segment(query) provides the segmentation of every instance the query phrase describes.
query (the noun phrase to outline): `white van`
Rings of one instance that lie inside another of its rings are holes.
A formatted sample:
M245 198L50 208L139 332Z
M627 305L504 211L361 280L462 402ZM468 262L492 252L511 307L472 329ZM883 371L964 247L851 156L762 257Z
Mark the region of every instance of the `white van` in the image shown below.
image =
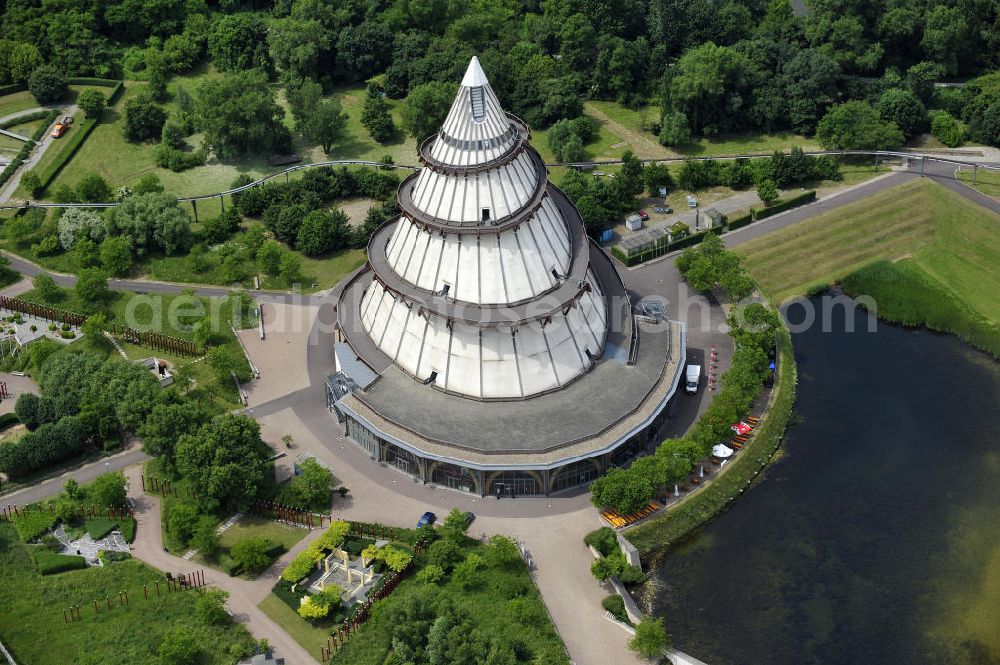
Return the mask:
M688 394L693 395L697 393L701 372L701 366L697 365L688 364L686 370L685 392Z

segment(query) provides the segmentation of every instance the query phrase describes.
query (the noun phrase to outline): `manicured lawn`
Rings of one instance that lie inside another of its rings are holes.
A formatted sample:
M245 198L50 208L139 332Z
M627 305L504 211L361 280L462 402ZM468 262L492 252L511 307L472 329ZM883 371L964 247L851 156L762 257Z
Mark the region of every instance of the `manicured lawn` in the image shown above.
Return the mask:
M304 648L319 662L320 651L319 647L326 644L329 637L328 631L314 627L303 619L275 594L271 593L257 606Z
M1000 246L1000 237L996 232L999 216L928 180L916 180L740 246L737 250L746 257L748 266L764 292L776 303L817 286L833 283L865 265L881 259L895 260L911 256L916 265L988 321L1000 322Z
M1000 171L979 169L975 176L976 184L973 186L973 173L972 169L964 169L956 171L958 179L981 192L990 196L996 197L1000 197Z
M0 97L0 117L6 116L21 111L28 109L35 108L40 106L31 94L27 91L21 91Z
M42 577L36 572L31 561L29 547L19 542L11 525L0 523L0 574L4 581L0 588L0 638L19 663L45 663L49 665L95 665L105 663L159 663L158 650L166 635L175 630L182 630L195 638L200 648L200 662L204 665L228 665L252 648L252 639L241 625L214 626L203 624L192 612L197 592L164 593L157 599L154 582L163 579L163 574L135 560L120 562L105 568L92 568ZM62 609L73 605L80 605L81 621L65 625ZM118 604L118 592L128 589L129 605L126 609ZM95 613L94 602L97 598L105 602L100 613ZM148 601L143 596L143 584L152 589ZM112 610L107 610L106 597L112 597Z
M288 168L268 166L265 156L251 156L238 159L221 161L213 157L205 165L177 173L158 167L153 160L154 143L133 143L126 140L122 128L125 103L144 90L146 83L130 81L115 106L107 111L102 121L50 188L50 192L61 183L73 186L87 173L98 172L113 188L133 183L146 173L155 173L168 191L179 196L208 194L228 189L238 175L248 174L256 178ZM393 142L383 147L372 140L359 121L365 93L365 86L352 86L335 90L332 96L339 97L349 117L345 138L335 145L329 156L316 145L295 137L293 148L302 158L304 163L340 159L364 159L376 161L388 154L399 164L416 164L416 142L399 132ZM204 65L191 74L174 77L168 86L170 98L165 104L170 118L176 117L178 110L174 100L179 86L192 95L200 81L221 76L211 65ZM219 214L218 203L205 201L198 205L199 217L206 218ZM401 123L400 110L401 102L390 100L397 126ZM201 145L202 135L195 134L187 140L193 146ZM282 90L278 90L278 101L288 110ZM292 127L292 120L289 112L286 116L286 125Z
M776 150L790 150L794 145L806 150L816 150L820 148L814 139L790 133L771 134L752 133L699 139L690 145L679 148L670 148L660 145L657 137L651 131L652 126L659 122L660 109L656 107L644 107L637 110L629 109L615 102L605 101L588 101L586 108L608 118L607 129L629 143L633 150L639 157L652 159L682 156L704 156L760 153L769 154Z
M275 521L253 516L245 516L239 521L220 535L220 547L229 548L238 541L253 537L262 537L272 541L280 543L288 550L309 533L308 529L290 526Z
M608 160L619 159L628 146L624 145L614 146L623 143L623 139L616 135L606 127L605 123L593 116L588 116L594 121L597 129L596 137L584 146L586 160ZM548 144L548 129L541 130L537 129L531 129L531 145L539 152L544 162L551 163L557 161Z

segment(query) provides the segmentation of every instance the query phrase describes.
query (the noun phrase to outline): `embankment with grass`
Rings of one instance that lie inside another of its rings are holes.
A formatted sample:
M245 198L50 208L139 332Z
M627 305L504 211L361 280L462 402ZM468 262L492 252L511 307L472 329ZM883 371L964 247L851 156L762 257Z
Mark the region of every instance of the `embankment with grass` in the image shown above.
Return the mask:
M747 267L765 294L776 304L795 296L821 291L874 262L907 260L913 270L918 269L950 298L959 300L988 322L1000 324L1000 236L1000 216L929 180L914 180L739 246L736 250L745 257Z
M852 297L867 296L874 304L873 310L880 318L909 327L925 327L934 331L953 334L972 346L1000 359L1000 326L986 320L961 300L954 298L947 288L930 277L910 258L898 262L880 261L868 265L842 279L843 290ZM864 305L867 300L863 299L859 302Z
M4 580L0 587L0 638L18 663L45 663L49 665L94 665L108 663L160 663L159 652L162 643L178 634L186 634L195 639L198 646L198 662L204 665L221 665L235 662L252 651L254 641L243 626L229 622L219 625L204 621L194 609L199 593L193 591L156 595L154 590L145 599L142 588L155 589L156 580L162 583L163 573L134 560L119 562L112 566L70 570L43 576L45 572L55 573L49 562L39 563L36 556L40 546L26 545L18 540L11 525L4 523L0 525L0 574ZM79 605L81 619L71 623L64 622L63 609ZM118 599L122 590L129 591L129 606L122 606ZM113 598L110 610L105 601ZM100 601L95 611L95 599Z
M778 303L794 296L820 292L837 283L851 296L871 296L877 314L887 321L954 334L973 346L1000 358L1000 233L1000 216L929 180L916 180L745 244L738 249L763 292Z

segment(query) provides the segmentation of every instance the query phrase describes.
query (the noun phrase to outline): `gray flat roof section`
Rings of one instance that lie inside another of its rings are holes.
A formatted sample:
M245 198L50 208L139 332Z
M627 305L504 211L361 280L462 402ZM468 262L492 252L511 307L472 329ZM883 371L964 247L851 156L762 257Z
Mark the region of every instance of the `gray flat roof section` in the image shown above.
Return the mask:
M561 390L525 400L484 402L455 396L418 383L394 366L387 368L371 389L344 397L342 404L384 433L412 446L422 455L475 464L531 466L535 464L548 465L570 458L583 458L620 443L647 419L655 416L676 387L684 356L683 326L676 323L643 324L637 364L630 366L605 355L590 372Z
M560 423L578 432L586 429L575 425L598 400L615 400L621 417L615 422L606 422L606 428L580 440L572 441L569 436L558 436L564 443L548 450L515 450L507 447L478 450L427 438L413 428L405 427L382 416L360 398L358 393L349 394L337 403L341 409L376 431L380 436L424 457L486 470L519 469L553 469L568 463L612 451L650 423L666 406L667 402L676 391L686 353L683 322L658 325L669 341L654 344L660 350L669 345L670 355L665 363L661 362L661 374L641 402L629 409L621 395L610 395L604 390L598 390L588 379L601 374L590 373L573 385L590 387L583 396L586 404L570 403L566 411L558 411L559 405L549 401L552 411L540 416L556 424L556 432ZM505 430L510 421L499 414L484 416L463 412L455 415L449 429L456 429L463 434L472 429L488 430L499 441L511 442L510 433ZM523 433L529 425L525 414L514 414L521 421L514 433ZM600 427L602 418L593 417L586 420L592 427ZM470 405L497 405L496 401L484 403L465 400ZM645 347L646 353L656 356L653 343ZM426 425L431 415L423 414L420 425ZM534 399L567 394L567 390ZM441 395L454 401L462 399L453 396ZM405 394L396 396L397 400L409 398ZM392 400L391 394L379 397ZM648 324L643 324L643 331L649 330ZM621 369L634 369L620 364ZM617 361L605 360L605 365Z

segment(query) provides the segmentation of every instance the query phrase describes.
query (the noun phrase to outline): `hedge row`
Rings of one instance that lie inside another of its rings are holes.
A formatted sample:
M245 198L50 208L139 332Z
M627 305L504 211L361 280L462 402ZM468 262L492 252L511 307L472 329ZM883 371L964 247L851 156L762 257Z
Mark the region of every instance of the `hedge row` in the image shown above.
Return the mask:
M19 421L16 413L12 412L0 415L0 430L2 430L12 426L18 423Z
M82 556L57 554L46 550L39 550L34 553L34 558L36 566L40 574L47 575L73 570L87 568L86 559Z
M38 539L54 527L57 519L55 515L49 512L38 511L36 506L35 510L26 509L22 511L14 519L14 525L20 539L26 543L32 542Z
M816 199L816 194L815 190L810 190L801 194L786 199L780 200L772 205L761 209L752 208L751 213L755 222L799 206L814 202Z
M122 80L91 77L75 77L68 80L69 85L87 85L113 88L107 97L107 106L113 105L124 89L124 81Z
M4 185L14 174L17 170L29 156L35 145L35 141L29 141L24 144L19 152L14 158L0 174L0 186Z
M69 161L96 126L98 121L95 119L85 119L80 125L78 130L72 133L63 148L57 159L53 162L42 172L39 175L41 182L41 188L44 190L52 182L62 169Z
M0 123L0 129L6 129L21 124L44 118L50 114L50 111L46 109L42 109L34 112L13 118L2 123Z
M0 86L0 96L11 94L23 91L27 89L24 84L17 83L13 83Z
M19 478L54 464L81 454L91 447L95 426L93 419L80 416L67 416L55 422L42 425L36 431L26 433L19 441L0 446L0 470L14 478Z
M732 231L748 225L754 221L752 212L748 212L748 213L728 219L727 224L728 231Z

